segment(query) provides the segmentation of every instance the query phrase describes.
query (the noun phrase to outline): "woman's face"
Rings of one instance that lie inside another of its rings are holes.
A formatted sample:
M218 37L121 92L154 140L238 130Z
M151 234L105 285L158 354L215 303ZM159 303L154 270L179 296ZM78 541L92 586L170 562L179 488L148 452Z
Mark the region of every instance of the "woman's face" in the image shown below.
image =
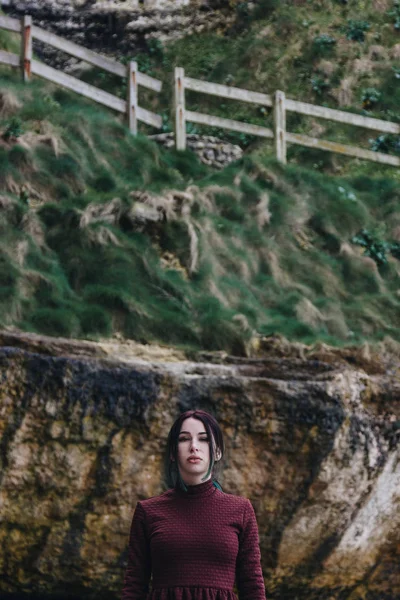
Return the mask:
M209 439L204 425L201 420L190 417L182 422L180 433L178 439L178 464L181 477L185 484L190 485L196 485L203 482L202 479L207 472L209 467L210 458ZM192 462L188 460L191 456L200 459ZM207 479L208 481L211 477L211 473Z

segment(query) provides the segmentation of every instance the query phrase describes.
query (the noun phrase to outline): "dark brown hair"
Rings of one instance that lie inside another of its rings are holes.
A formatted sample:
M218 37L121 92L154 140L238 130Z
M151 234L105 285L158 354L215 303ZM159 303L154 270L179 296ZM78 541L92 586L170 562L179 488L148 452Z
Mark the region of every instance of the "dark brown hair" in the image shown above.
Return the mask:
M171 428L168 436L164 459L164 478L168 489L177 486L187 492L187 488L180 475L178 464L178 439L183 421L190 417L196 418L202 422L208 435L208 442L210 450L210 461L209 468L204 478L207 478L212 473L211 478L215 486L222 490L221 486L215 478L223 457L225 449L222 431L216 419L209 413L200 409L196 410L189 410L181 414L175 421ZM221 451L219 462L215 463L215 455L217 450Z

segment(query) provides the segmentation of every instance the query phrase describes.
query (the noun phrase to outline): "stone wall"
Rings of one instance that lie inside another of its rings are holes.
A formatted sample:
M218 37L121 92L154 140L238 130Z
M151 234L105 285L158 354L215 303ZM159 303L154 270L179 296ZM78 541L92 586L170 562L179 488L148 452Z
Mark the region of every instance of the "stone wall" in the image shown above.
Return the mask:
M243 150L237 145L231 144L213 136L202 136L195 134L187 134L187 148L195 152L203 163L218 169L220 169L241 158L243 154ZM163 133L154 135L149 137L166 148L173 148L175 145L175 138L174 133Z

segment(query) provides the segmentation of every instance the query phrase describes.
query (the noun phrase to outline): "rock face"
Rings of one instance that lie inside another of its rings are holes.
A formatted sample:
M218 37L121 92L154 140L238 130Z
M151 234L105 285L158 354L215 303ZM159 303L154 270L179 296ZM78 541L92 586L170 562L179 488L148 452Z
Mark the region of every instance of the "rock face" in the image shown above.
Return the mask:
M115 56L128 55L136 51L148 39L158 39L162 42L178 39L184 36L221 27L224 28L234 20L234 13L227 2L216 0L203 1L199 0L128 0L43 0L7 0L3 7L7 14L19 18L25 14L31 15L34 24L86 47ZM34 48L40 57L48 62L57 62L59 52L44 44L35 43Z
M203 355L202 362L187 361L178 352L128 345L77 342L3 332L0 337L0 596L35 592L43 600L53 595L81 598L119 598L127 556L129 527L136 501L163 492L160 472L168 430L179 413L190 408L203 408L214 413L223 429L226 447L220 483L226 492L250 497L257 515L267 599L393 600L400 597L400 443L400 386L398 362L387 363L348 352L306 351L288 347L284 354L267 344L256 359Z

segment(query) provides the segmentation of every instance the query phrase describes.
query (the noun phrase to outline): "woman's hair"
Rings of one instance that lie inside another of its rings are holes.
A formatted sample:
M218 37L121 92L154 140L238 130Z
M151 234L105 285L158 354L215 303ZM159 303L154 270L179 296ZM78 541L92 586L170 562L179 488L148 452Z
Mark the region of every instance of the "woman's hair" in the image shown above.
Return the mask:
M180 475L178 464L178 439L183 421L190 417L196 418L202 422L208 435L208 442L210 450L210 461L209 468L203 479L207 479L212 472L212 480L216 482L216 487L222 489L215 477L219 469L224 453L225 449L222 431L216 419L210 413L200 410L189 410L181 414L175 421L170 430L167 441L164 460L164 479L168 488L178 486L186 492L187 488ZM215 463L215 454L218 449L220 453L219 462Z

